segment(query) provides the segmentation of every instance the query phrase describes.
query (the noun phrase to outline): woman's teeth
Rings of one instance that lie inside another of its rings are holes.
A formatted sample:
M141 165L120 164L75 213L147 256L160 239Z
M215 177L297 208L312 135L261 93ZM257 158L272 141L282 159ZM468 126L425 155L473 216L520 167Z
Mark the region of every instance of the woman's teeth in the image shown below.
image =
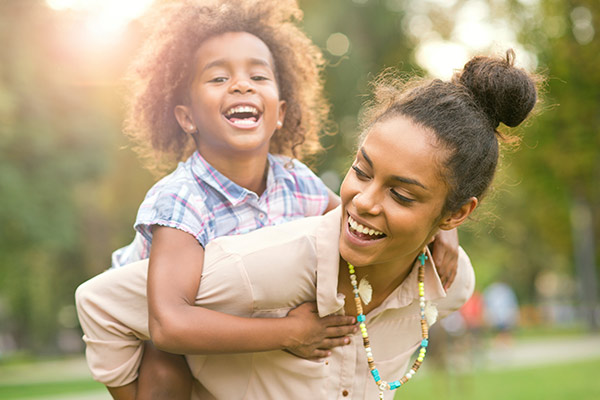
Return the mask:
M357 232L371 236L384 236L383 232L378 231L371 228L368 228L357 222L350 216L348 216L348 222L351 228Z

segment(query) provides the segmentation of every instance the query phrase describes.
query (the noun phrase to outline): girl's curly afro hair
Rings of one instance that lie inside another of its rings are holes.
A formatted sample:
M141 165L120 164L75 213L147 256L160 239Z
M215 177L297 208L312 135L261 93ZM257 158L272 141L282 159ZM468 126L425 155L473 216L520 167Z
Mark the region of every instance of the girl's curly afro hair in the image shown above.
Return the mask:
M187 158L195 149L193 141L179 126L173 112L176 105L185 104L188 87L192 79L195 66L194 53L201 43L208 38L227 32L248 32L258 37L269 47L275 63L276 75L281 97L287 104L286 116L283 127L275 132L270 144L270 152L303 159L320 151L319 132L328 118L329 106L324 96L322 73L324 60L321 52L298 26L302 19L302 13L294 0L180 0L176 1L164 1L156 5L142 20L151 32L139 54L132 64L127 77L129 85L129 103L123 131L135 141L137 153L145 159L150 169L162 171L172 168L174 163Z

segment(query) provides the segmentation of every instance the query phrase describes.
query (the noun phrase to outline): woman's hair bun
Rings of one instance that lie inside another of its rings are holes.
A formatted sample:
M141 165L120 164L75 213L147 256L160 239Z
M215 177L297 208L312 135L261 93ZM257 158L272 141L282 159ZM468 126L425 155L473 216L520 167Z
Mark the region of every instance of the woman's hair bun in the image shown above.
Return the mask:
M537 99L536 87L535 83L527 72L514 66L515 52L509 48L505 58L495 58L479 56L472 59L464 66L463 70L454 77L454 81L463 85L469 89L477 102L488 116L495 127L501 122L510 127L514 127L520 124L534 107Z

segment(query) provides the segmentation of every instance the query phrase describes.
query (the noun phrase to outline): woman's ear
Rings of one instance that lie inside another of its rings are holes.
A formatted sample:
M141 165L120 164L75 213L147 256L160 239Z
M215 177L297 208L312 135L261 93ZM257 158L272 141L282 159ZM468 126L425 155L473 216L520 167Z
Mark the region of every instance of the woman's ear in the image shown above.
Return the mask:
M442 219L439 224L439 228L443 230L450 230L455 228L462 224L470 214L474 211L478 204L478 199L475 197L471 197L467 202L460 207L460 209L451 214L448 215L443 218Z
M189 107L182 105L177 105L174 110L174 114L182 130L188 134L192 134L197 132L197 128L192 117L191 111Z

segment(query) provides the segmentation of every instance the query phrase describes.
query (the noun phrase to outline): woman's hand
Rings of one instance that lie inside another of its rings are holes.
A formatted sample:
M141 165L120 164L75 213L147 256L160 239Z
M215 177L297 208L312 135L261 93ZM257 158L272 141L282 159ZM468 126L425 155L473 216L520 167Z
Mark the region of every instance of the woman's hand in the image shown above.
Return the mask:
M440 230L430 245L432 255L437 271L443 286L446 292L455 279L458 265L458 254L459 242L457 230L456 228L451 230Z
M294 332L298 333L290 337L290 344L286 345L286 350L291 353L299 357L312 360L319 359L329 356L332 348L349 344L351 339L347 336L357 331L355 318L350 316L332 315L321 318L318 316L316 303L312 302L302 304L289 312L286 318L290 323L295 325Z

